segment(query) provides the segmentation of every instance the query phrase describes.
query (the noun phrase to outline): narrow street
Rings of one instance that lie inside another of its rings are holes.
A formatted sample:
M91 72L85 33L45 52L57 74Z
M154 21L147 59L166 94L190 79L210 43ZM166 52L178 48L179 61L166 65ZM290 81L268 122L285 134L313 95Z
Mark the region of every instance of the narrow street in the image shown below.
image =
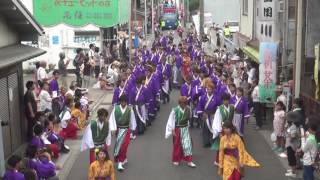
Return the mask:
M117 172L117 179L122 180L161 180L165 179L170 180L197 180L220 179L220 178L217 174L217 169L213 164L213 160L215 153L209 149L202 148L201 137L200 138L201 132L199 129L192 129L191 133L194 145L193 146L193 158L198 168L192 169L188 167L185 162L176 167L171 164L172 142L172 138L166 139L164 138L166 122L172 107L176 106L179 93L176 89L171 94L171 99L170 104L162 105L156 120L143 136L138 136L136 140L131 141L128 151L128 163L124 172ZM283 180L287 179L284 175L285 170L278 159L258 131L253 130L254 127L252 121L246 128L247 133L245 136L246 146L249 153L261 164L261 168L257 169L247 168L245 179L248 180ZM89 166L89 153L87 151L81 153L75 162L67 179L71 179L86 180ZM112 147L109 151L111 157L114 146L112 144Z

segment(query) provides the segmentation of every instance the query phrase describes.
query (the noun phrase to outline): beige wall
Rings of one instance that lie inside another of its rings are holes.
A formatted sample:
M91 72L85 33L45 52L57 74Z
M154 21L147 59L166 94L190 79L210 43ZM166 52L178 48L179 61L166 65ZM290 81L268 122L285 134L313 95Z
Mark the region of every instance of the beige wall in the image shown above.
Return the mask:
M253 38L253 19L254 11L253 7L254 5L254 1L252 0L248 0L248 14L246 15L243 14L243 1L245 0L240 0L240 33L251 39Z
M6 46L10 45L15 44L18 42L18 35L7 25L6 21L2 15L0 15L0 48Z

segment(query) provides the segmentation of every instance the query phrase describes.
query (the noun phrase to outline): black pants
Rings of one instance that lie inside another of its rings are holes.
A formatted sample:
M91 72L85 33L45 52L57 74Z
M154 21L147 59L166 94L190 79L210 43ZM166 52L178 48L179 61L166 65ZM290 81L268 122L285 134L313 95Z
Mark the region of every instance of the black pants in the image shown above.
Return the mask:
M296 157L295 152L292 147L287 147L287 157L289 166L293 167L297 165L297 161Z
M260 102L253 102L253 109L255 116L256 121L256 125L259 127L262 127L262 120L261 115L262 117L261 111L261 107L262 107Z
M145 129L145 125L140 119L137 115L136 117L136 121L137 125L135 132L136 136L137 134L140 135L144 134Z
M27 119L27 128L28 126L27 133L27 140L30 141L32 139L33 135L33 128L35 124L36 123L34 118L29 117L25 118Z
M213 136L209 129L208 128L206 122L206 120L203 120L202 132L203 142L203 146L206 147L210 147L211 144L213 140L212 137Z
M80 68L78 67L76 67L75 76L76 74L76 86L78 87L82 87L82 80L80 72Z
M95 66L94 68L95 78L98 78L99 76L100 70L100 66Z
M161 89L161 93L160 97L163 103L164 104L168 102L170 102L170 95L164 92L162 88Z

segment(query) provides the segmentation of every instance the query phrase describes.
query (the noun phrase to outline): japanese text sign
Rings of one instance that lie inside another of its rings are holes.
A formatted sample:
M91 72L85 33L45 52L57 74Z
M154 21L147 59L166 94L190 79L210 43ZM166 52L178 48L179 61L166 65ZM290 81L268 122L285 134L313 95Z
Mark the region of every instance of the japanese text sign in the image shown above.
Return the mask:
M73 26L84 26L88 24L93 24L100 27L111 27L117 24L119 19L118 6L118 0L33 0L34 11L34 15L36 19L41 25L46 26L53 26L58 24L63 23Z
M261 5L261 20L274 20L276 16L275 5L275 0L263 0Z
M267 102L274 101L275 99L276 80L277 62L276 64L277 56L277 45L276 43L266 42L262 42L264 43L260 43L260 48L259 53L260 51L259 57L260 61L259 70L259 85L260 101L263 102Z

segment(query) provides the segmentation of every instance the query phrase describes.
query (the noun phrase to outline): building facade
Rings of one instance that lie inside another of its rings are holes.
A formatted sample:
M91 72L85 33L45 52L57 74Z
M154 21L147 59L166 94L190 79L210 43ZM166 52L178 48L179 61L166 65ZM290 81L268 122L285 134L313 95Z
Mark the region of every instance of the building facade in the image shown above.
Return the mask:
M301 21L303 35L302 42L302 47L301 67L295 66L297 68L301 71L301 75L300 79L295 79L296 82L300 80L300 93L295 93L300 95L304 102L306 114L308 115L315 114L319 114L320 104L319 81L318 74L319 76L319 58L315 57L319 56L319 50L316 51L316 45L320 43L320 25L319 21L320 17L320 10L319 12L320 5L320 1L316 0L307 0L302 2L302 7L296 7L302 9L303 14L302 23Z
M44 34L43 30L33 18L31 14L27 10L19 1L3 0L0 3L1 10L0 13L0 110L0 160L0 177L4 172L6 159L20 147L25 142L26 122L24 116L23 96L24 90L22 66L22 62L45 53L43 50L29 46L23 45L20 43L23 41L37 41L39 35Z
M240 5L239 0L204 0L204 12L211 13L213 18L213 22L221 27L223 27L224 23L228 21L235 21L239 22L240 20L240 12L239 7ZM223 9L227 9L226 10L222 12Z

